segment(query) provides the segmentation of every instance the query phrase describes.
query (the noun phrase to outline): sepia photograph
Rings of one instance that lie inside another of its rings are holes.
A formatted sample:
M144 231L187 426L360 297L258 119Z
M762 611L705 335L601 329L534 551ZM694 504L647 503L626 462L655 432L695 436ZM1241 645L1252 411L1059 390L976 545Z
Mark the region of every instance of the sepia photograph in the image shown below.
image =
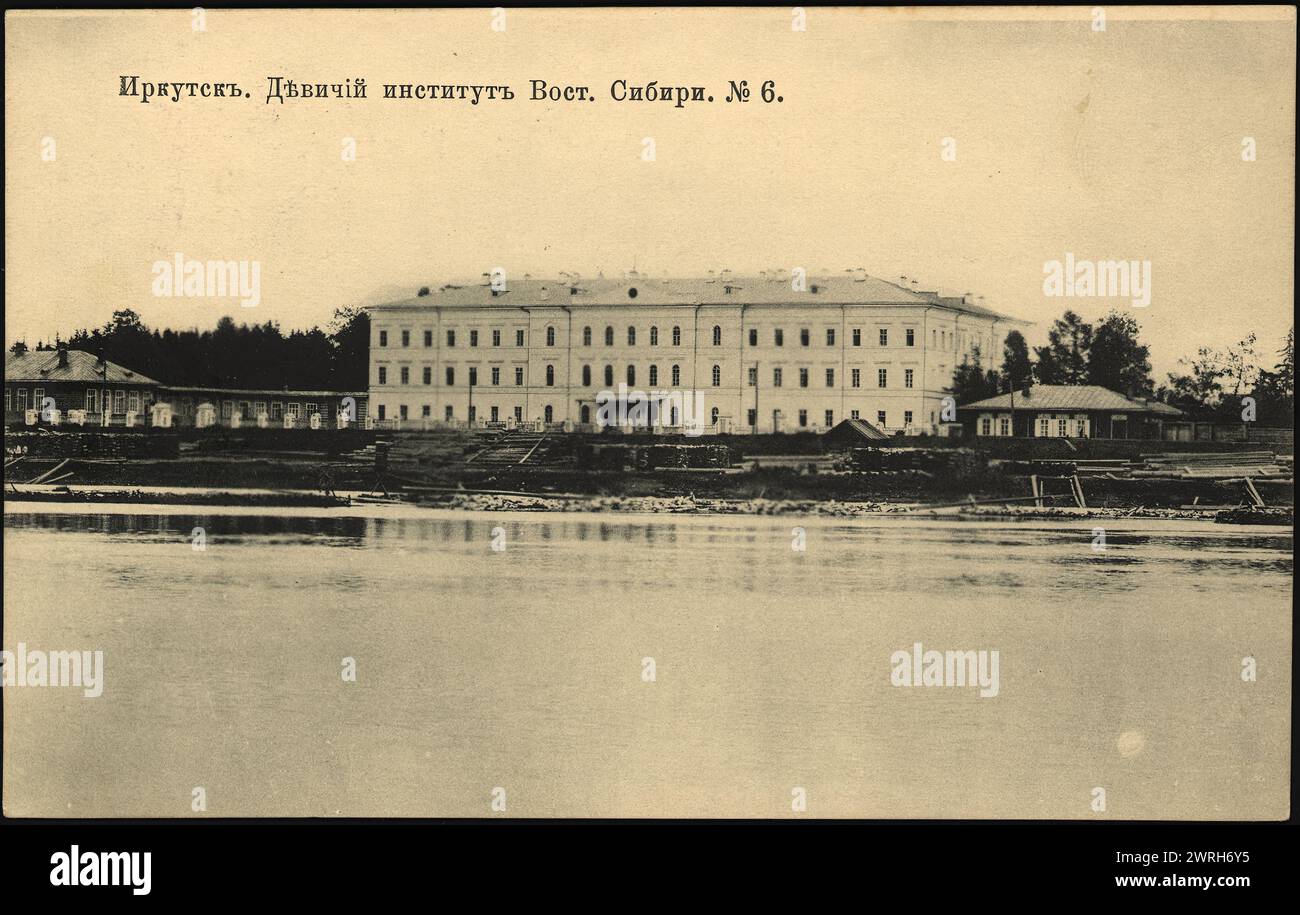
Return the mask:
M224 822L260 847L310 823L322 845L405 824L799 823L914 824L955 857L963 840L944 830L1018 824L1006 841L1040 845L1044 829L1091 831L1074 880L1098 887L1244 888L1292 811L1296 9L1286 6L774 7L9 10L5 13L5 333L2 807L14 877L37 888L147 897L179 874L174 857ZM1168 842L1120 827L1137 822L1198 829Z

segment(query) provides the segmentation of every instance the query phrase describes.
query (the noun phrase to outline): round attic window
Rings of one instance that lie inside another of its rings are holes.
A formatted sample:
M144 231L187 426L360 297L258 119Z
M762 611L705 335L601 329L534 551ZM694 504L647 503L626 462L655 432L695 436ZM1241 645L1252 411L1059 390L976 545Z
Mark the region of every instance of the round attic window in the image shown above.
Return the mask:
M638 294L638 291L636 287L629 287L627 294L629 298L636 298Z

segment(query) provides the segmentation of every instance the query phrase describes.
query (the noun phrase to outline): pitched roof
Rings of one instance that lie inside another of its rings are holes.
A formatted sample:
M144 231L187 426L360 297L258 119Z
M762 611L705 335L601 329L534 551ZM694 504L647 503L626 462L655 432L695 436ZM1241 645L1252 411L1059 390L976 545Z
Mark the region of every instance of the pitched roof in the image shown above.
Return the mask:
M1164 415L1181 415L1181 411L1167 405L1152 401L1139 401L1098 385L1036 385L1028 388L1028 396L1022 390L959 406L963 410L985 409L1020 410L1099 410L1158 413Z
M829 434L833 433L836 438L853 434L863 439L871 441L888 440L890 436L875 426L863 420L856 418L849 418L842 421L830 430Z
M1015 321L981 306L964 304L964 299L939 297L936 293L914 291L855 270L841 275L806 276L806 291L794 292L789 272L771 271L758 275L734 276L726 272L708 277L659 279L632 273L619 278L563 276L553 279L508 279L505 290L495 294L486 280L464 285L450 284L430 288L426 295L369 307L376 311L440 307L518 307L626 305L631 306L680 306L748 304L812 304L874 306L932 306Z
M109 361L100 366L97 355L77 350L67 350L68 364L64 366L59 365L59 352L55 350L32 350L19 355L7 352L5 362L5 382L77 382L155 385L158 381Z

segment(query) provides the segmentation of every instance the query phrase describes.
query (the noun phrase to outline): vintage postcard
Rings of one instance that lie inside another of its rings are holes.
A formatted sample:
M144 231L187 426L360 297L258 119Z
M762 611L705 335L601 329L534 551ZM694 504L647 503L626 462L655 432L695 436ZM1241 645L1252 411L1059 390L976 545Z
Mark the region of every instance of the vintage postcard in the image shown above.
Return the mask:
M578 8L10 11L5 18L5 364L3 806L7 818L617 818L1280 821L1291 816L1296 15L1294 7L1104 7L961 8ZM76 853L50 879L80 880Z

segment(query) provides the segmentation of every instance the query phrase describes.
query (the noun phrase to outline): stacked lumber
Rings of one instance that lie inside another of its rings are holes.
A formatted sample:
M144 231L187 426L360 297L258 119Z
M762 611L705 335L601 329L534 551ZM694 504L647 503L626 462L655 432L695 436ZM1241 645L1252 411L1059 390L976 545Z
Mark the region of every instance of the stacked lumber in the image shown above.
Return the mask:
M1289 456L1280 457L1269 451L1247 452L1187 453L1171 453L1142 455L1139 465L1130 470L1132 477L1156 479L1199 479L1216 480L1253 479L1288 480L1293 478L1293 459Z

